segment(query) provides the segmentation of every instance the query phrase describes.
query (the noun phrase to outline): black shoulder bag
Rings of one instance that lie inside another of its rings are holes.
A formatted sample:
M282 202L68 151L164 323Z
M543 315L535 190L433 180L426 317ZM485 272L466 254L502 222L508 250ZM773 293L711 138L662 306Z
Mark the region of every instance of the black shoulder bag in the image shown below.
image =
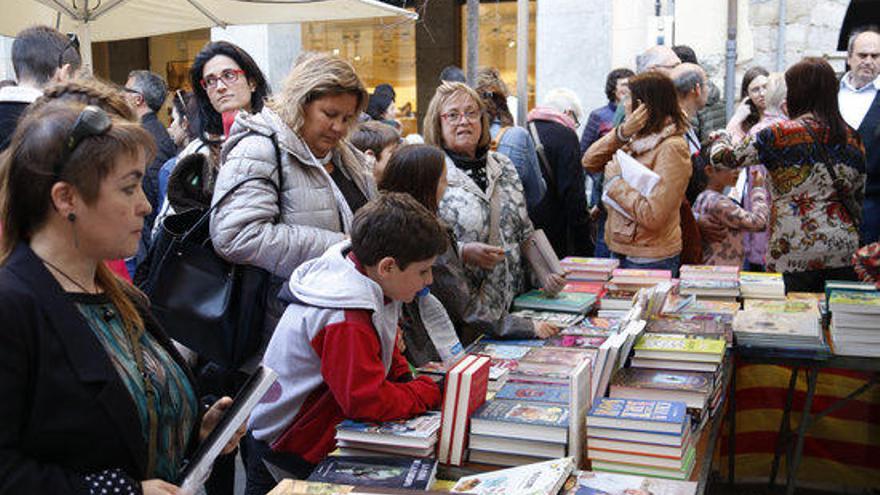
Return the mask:
M155 255L145 289L151 301L154 314L171 337L208 359L226 368L236 368L257 351L261 343L266 309L267 295L272 276L268 271L253 266L231 263L218 256L212 245L209 229L210 216L215 209L244 184L257 180L272 181L265 177L249 177L236 184L208 208L196 208L166 217L154 243ZM275 135L271 139L275 150L278 184L273 183L276 189L279 212L274 221L280 221L282 185L282 156Z

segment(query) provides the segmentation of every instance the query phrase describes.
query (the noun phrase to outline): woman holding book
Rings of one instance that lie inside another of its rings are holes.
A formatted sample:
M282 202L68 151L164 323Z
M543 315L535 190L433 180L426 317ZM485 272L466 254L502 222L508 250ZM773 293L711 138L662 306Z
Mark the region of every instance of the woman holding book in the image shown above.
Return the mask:
M768 271L783 272L787 291L822 292L826 279L855 280L850 258L859 246L859 230L865 181L865 158L864 149L857 133L847 125L840 115L836 93L839 84L831 66L821 58L806 58L787 70L785 76L787 91L786 102L790 120L774 124L760 131L752 142L739 150L747 164L761 163L769 170L773 213L766 261Z
M433 266L433 281L430 292L441 302L458 335L461 344L467 345L483 334L501 338L518 338L545 337L556 333L556 329L548 323L533 321L511 315L505 310L500 317L495 317L493 312L484 306L482 300L471 293L465 265L456 247L459 243L452 228L448 229L449 247L445 254L438 257ZM447 188L445 156L441 149L428 145L410 145L398 149L392 156L378 183L379 191L408 193L434 213L438 212L439 205ZM421 366L430 361L439 361L443 357L437 347L443 345L423 321L423 306L416 301L404 305L404 313L401 322L408 360L416 366Z
M221 398L202 416L189 369L149 312L149 303L139 291L113 275L102 261L130 257L136 252L145 216L151 209L141 186L146 164L154 152L151 136L137 123L112 116L97 107L62 101L49 101L31 109L20 122L0 168L0 319L5 323L0 336L0 387L2 395L0 441L3 447L0 457L0 493L173 493L182 462L195 443L207 436L232 400ZM239 441L236 437L226 450L231 451Z
M675 274L679 268L682 245L682 233L680 225L680 208L692 170L688 146L684 137L687 123L678 102L674 85L668 77L658 72L648 72L629 79L631 97L625 101L626 118L623 123L590 146L583 157L582 164L590 172L605 171L604 195L616 203L616 207L609 207L605 233L606 243L625 268L670 270ZM614 154L621 149L658 176L659 180L649 194L644 194L621 177L621 166Z
M425 143L440 147L445 154L448 187L439 206L439 215L454 231L462 257L468 263L465 269L470 294L480 299L490 320L499 320L506 314L515 296L524 292L530 287L527 264L519 246L535 231L527 212L522 184L512 163L506 156L490 150L489 122L484 103L473 89L462 83L444 82L435 92L424 119ZM558 293L564 285L564 278L552 273L536 283L552 295Z

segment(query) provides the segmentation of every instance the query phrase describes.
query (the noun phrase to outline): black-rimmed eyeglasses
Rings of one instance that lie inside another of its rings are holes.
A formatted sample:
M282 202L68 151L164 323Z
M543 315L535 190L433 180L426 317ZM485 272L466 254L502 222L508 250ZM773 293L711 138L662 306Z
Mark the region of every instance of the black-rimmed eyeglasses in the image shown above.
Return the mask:
M54 167L53 172L56 180L59 178L64 166L72 154L82 141L90 137L99 136L108 132L112 125L112 121L107 113L98 107L90 105L84 108L77 118L66 138L62 150L62 154Z

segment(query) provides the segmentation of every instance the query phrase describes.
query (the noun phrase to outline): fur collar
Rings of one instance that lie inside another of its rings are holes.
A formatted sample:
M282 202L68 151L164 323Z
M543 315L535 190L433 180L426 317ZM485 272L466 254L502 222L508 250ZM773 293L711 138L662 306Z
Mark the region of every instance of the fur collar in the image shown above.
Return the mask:
M630 150L636 154L640 155L656 147L661 142L670 136L684 134L677 130L675 125L670 122L662 129L659 132L640 137L632 141L629 145Z

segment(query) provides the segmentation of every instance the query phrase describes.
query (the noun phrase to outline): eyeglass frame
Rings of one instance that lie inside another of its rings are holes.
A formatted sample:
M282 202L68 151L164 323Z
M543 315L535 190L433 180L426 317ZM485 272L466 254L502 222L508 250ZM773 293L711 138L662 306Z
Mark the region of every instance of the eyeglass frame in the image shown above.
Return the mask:
M102 109L93 105L89 105L82 110L67 135L62 148L62 155L53 167L53 174L56 181L60 179L61 172L65 164L69 161L70 157L80 144L87 138L99 136L106 134L112 126L112 121L109 115ZM90 118L89 115L95 115L94 119Z
M213 76L216 78L213 84L210 84L204 77L200 79L199 83L204 90L216 88L220 81L222 80L224 85L228 87L230 85L238 81L241 76L246 76L246 72L242 69L236 69L228 68L223 70L222 70L218 76ZM228 81L225 81L224 74L233 74L235 78Z
M63 58L65 53L71 48L74 48L79 54L80 45L78 37L75 33L68 33L67 36L68 40L67 44L63 47L58 56L57 68L61 69L64 65Z
M454 125L459 123L463 117L469 122L476 122L481 118L482 114L481 110L478 109L471 112L461 112L454 110L440 114L441 119L445 120L449 123ZM453 120L450 116L454 114L459 116ZM472 117L466 117L469 113L473 115Z

